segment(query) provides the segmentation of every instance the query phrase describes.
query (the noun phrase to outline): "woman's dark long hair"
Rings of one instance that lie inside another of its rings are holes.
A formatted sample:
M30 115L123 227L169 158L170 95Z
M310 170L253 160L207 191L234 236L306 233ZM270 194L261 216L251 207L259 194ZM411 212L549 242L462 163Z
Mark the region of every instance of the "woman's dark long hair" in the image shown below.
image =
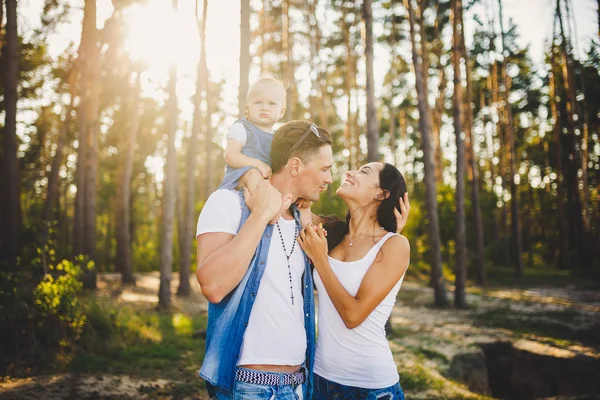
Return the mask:
M383 200L377 209L377 220L380 226L389 232L396 232L396 219L394 215L394 208L401 212L399 206L399 200L407 191L405 179L398 169L391 164L385 163L383 168L379 174L379 187L385 191L389 192L389 196ZM351 217L349 210L344 221L337 219L331 219L325 223L325 228L328 233L327 239L328 243L328 247L330 251L340 244L349 230L349 224Z

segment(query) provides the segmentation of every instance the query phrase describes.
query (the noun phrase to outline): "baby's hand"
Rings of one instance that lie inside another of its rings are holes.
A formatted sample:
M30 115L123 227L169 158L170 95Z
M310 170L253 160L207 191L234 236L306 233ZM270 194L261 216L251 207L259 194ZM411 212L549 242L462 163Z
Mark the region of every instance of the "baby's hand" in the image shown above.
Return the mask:
M265 163L264 162L258 161L256 167L263 177L264 179L268 179L271 177L272 173L271 167Z
M299 199L295 202L299 210L300 214L300 222L302 227L305 228L308 224L312 222L312 213L310 208L311 202L307 200L303 199Z
M300 198L301 199L297 199L296 204L298 208L302 210L302 209L309 208L312 204L312 202L308 200Z

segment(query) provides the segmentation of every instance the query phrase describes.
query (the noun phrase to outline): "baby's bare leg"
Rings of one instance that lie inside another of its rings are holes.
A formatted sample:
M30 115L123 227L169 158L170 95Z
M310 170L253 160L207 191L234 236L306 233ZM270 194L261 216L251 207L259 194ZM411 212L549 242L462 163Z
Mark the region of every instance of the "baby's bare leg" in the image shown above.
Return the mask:
M261 173L257 169L253 168L248 171L239 179L238 184L236 188L238 190L244 187L248 188L251 193L252 193L256 190L259 183L263 181L264 179Z

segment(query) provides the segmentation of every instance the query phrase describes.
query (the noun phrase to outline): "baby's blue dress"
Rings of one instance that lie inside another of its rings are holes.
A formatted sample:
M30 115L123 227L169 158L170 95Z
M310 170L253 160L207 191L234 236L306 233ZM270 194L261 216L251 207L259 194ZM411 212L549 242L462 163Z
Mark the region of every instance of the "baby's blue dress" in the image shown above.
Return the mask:
M246 133L246 143L242 148L241 152L248 157L257 159L271 166L271 146L273 138L273 134L265 131L259 128L245 118L237 120L244 126ZM237 187L239 179L248 171L254 167L233 168L227 165L224 177L218 189L229 189L233 190Z

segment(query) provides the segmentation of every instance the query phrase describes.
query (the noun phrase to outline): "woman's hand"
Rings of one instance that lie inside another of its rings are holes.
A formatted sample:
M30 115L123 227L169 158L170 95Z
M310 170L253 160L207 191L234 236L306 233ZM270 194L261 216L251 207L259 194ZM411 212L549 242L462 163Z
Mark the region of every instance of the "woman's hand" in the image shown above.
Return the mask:
M406 224L408 217L410 209L410 205L408 197L408 193L405 193L403 197L399 198L399 202L400 212L394 207L394 214L396 219L397 227L396 233L400 233Z
M328 251L328 246L326 238L326 232L320 223L317 227L310 222L300 233L297 239L302 249L315 265L327 257Z

